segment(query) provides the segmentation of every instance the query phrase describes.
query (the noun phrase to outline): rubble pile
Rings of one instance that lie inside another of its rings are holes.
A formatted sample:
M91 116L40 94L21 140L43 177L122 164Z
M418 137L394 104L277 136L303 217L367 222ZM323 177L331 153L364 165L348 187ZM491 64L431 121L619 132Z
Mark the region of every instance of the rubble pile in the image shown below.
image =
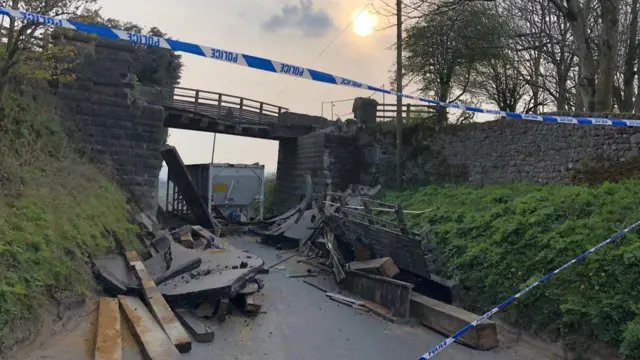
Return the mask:
M329 192L321 194L312 194L310 184L304 198L297 207L274 219L252 226L252 231L261 236L262 242L283 249L298 249L307 256L302 261L322 270L331 272L338 286L364 299L365 303L383 317L397 321L408 318L411 290L415 285L425 281L432 283L438 279L432 273L438 266L436 245L429 243L429 226L418 232L408 229L401 206L397 204L389 204L372 199L380 190L380 186L373 188L354 184L342 193ZM351 304L358 304L357 308L362 307L359 299ZM346 300L335 296L328 296L333 299ZM389 216L376 215L383 213Z
M263 259L234 248L201 226L184 226L171 232L159 229L159 225L143 214L137 213L131 219L143 229L140 238L143 248L143 259L134 251L121 250L119 254L92 259L92 272L108 296L101 301L100 316L114 317L114 303L119 305L142 351L148 358L179 359L180 354L191 350L191 341L186 332L190 333L192 338L199 342L211 342L214 338L213 328L223 322L234 308L251 316L261 313L262 306L253 295L264 289L264 282L255 276L266 272ZM105 320L102 327L99 318L98 333L103 332L105 338L111 338L116 331L113 321Z

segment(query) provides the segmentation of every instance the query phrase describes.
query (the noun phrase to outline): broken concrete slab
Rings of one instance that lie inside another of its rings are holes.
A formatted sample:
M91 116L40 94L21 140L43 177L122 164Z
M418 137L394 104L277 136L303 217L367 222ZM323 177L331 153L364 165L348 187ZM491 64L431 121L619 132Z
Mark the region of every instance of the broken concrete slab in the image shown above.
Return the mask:
M259 257L242 252L223 249L209 249L201 253L202 264L199 268L169 280L159 285L159 289L169 302L183 303L186 298L195 303L212 299L231 298L244 288L246 282L257 275L264 266L264 261Z
M213 342L215 334L213 329L205 324L199 320L197 316L193 314L189 311L184 309L180 309L176 311L176 315L180 321L183 325L197 342Z
M368 273L374 275L382 276L392 278L400 272L398 268L390 257L385 257L383 258L375 259L363 261L358 261L347 264L347 268L350 270L356 270Z
M160 292L151 278L144 265L135 251L126 253L128 264L133 270L140 283L143 290L144 297L148 305L151 312L155 318L160 324L178 351L182 353L191 351L191 341Z
M103 269L103 270L93 272L97 281L101 283L106 293L114 296L127 294L128 289L111 271Z
M171 242L168 248L163 252L144 262L144 264L152 278L159 285L165 282L190 271L197 269L201 265L202 261L200 257L201 252L185 248L179 244Z
M447 304L434 300L422 295L413 293L411 297L411 312L412 316L418 319L424 325L447 336L451 336L461 329L477 319L479 316ZM471 347L481 350L489 350L499 346L496 323L490 320L486 320L459 337L459 341Z
M136 297L126 296L118 296L120 306L131 329L134 336L140 345L145 358L151 360L179 360L183 358L172 343L170 339L140 299Z
M172 240L172 236L168 231L164 230L160 232L159 232L154 240L151 241L151 245L158 253L162 252L166 250L170 247Z
M129 291L134 291L140 289L137 278L135 276L131 271L127 262L125 259L118 255L112 255L93 259L94 267L94 273L98 281L102 283L106 290L121 291L122 287L126 288L125 293ZM115 295L121 295L117 293L109 292Z
M118 299L113 298L101 297L99 304L99 309L95 350L94 357L95 360L122 360L122 342L120 318L119 306Z

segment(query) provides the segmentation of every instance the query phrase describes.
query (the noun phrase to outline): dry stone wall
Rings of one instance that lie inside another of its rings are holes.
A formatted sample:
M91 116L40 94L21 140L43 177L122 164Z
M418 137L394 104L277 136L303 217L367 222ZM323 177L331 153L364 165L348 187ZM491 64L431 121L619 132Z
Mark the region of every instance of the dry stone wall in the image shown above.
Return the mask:
M405 130L405 151L403 163L405 184L409 186L448 183L458 183L478 185L523 182L542 184L568 182L571 172L590 162L623 162L636 159L639 155L640 129L606 126L555 124L505 119L487 122L447 126L437 131L414 128ZM359 137L362 160L361 181L366 184L382 184L388 186L395 185L395 134L389 133L362 132Z

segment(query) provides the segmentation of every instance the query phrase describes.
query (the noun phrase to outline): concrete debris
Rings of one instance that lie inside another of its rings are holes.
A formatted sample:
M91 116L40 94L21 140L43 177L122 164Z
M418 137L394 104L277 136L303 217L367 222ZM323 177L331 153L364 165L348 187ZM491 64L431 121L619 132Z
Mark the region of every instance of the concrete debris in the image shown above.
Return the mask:
M246 305L245 310L250 314L258 314L260 313L262 309L262 305L252 296L246 296Z
M172 236L165 232L153 240L152 245L160 251L150 259L141 262L148 273L149 279L155 283L159 291L170 304L181 304L195 307L206 301L210 302L224 298L231 298L240 293L252 294L263 289L264 283L255 276L264 272L264 261L259 257L235 249L225 244L225 248L204 247L189 249L172 240ZM120 256L115 255L93 259L94 276L107 293L114 295L137 294L141 289L140 283L126 261ZM199 234L207 237L208 244L217 243L218 239L212 234L202 228L179 229L175 234Z
M216 301L216 304L212 304L211 302L207 301L205 301L196 309L194 314L198 317L201 318L212 318L215 313L218 306L219 301Z
M209 326L200 321L197 317L188 310L184 309L180 309L176 311L176 315L180 321L183 325L197 342L206 343L214 341L215 334L213 329Z
M187 296L194 301L202 301L207 299L224 298L234 297L244 287L246 282L255 277L264 266L264 262L261 258L241 252L216 249L209 249L200 253L202 263L199 268L163 283L159 287L163 295L170 301L180 301L181 297ZM247 265L243 268L239 268L243 261Z
M217 320L222 323L226 320L226 318L230 311L230 299L228 298L223 298L225 299L221 299L219 305L217 315Z

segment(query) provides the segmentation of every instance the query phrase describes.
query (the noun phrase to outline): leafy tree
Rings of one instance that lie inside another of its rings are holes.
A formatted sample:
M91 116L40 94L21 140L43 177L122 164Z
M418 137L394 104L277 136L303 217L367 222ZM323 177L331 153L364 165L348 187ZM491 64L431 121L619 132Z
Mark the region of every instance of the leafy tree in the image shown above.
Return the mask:
M56 56L67 55L72 50L68 48L50 47L46 46L46 34L43 35L44 24L29 22L10 18L6 44L0 47L2 51L0 61L0 104L4 101L7 90L11 83L22 77L34 77L47 80L58 79L63 73L59 65L55 65L49 60ZM85 9L94 5L96 0L11 0L8 5L12 8L54 17L66 18L80 13ZM44 38L45 42L41 43Z
M433 96L439 101L453 102L458 100L468 93L477 65L498 57L503 43L509 32L507 24L495 15L487 5L476 3L463 3L446 12L426 13L416 22L407 26L403 44L405 53L403 60L405 76L409 78L409 82L415 82L423 93ZM440 122L447 122L446 111L440 111Z

